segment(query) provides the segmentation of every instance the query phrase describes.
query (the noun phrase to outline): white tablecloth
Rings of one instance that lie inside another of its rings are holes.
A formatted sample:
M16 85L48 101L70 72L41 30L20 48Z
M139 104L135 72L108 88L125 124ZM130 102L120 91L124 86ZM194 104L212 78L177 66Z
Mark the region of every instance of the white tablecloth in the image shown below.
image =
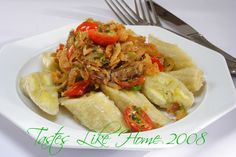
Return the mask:
M113 13L108 8L103 0L20 0L0 0L0 46L9 42L55 29L88 17L92 17L101 20L117 19ZM193 26L212 42L232 55L236 57L236 48L235 44L236 40L236 1L234 0L183 0L174 1L168 0L155 0L160 4ZM236 109L229 113L209 126L204 129L208 134L205 144L201 146L191 145L180 145L169 149L155 150L150 152L142 151L133 151L91 150L65 149L56 156L94 156L98 157L111 156L133 156L137 157L166 156L197 157L223 156L232 157L236 156L236 125L235 121L236 117ZM33 145L34 141L22 131L5 118L0 115L0 152L1 156L15 156L19 157L42 156L49 156L46 150L41 150L40 147Z

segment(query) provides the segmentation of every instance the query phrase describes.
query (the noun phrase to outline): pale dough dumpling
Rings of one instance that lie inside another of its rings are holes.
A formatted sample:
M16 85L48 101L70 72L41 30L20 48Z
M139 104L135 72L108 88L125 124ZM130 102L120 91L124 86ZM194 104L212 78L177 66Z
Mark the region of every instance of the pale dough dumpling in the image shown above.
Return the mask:
M137 91L120 90L116 89L103 85L102 87L102 91L112 100L114 101L116 105L123 113L127 106L132 105L142 108L144 110L154 123L154 124L163 126L170 122L171 120L154 106L149 101L143 94Z
M173 103L177 103L182 106L183 106L187 109L191 107L194 101L194 97L192 93L187 89L183 83L169 74L167 73L161 72L152 76L146 76L142 91L148 99L156 105L162 108L168 108Z
M187 67L189 68L184 68L176 71L172 71L168 73L170 74L174 77L181 81L190 91L194 93L198 91L203 85L204 79L203 72L199 69L195 67Z
M181 68L191 67L195 66L192 61L191 57L189 56L177 45L163 41L151 35L149 35L148 39L150 43L154 43L152 44L156 45L158 52L160 52L164 57L168 57L172 59L174 62L174 70L183 69Z
M22 90L37 106L45 112L51 115L56 115L59 111L59 106L57 89L55 85L53 83L51 78L51 74L47 72L35 72L23 77L20 81L20 85Z
M81 122L81 124L93 131L112 132L123 132L126 130L128 130L124 121L122 113L119 110L110 99L101 92L96 92L98 93L90 93L89 95L85 95L79 98L69 98L71 99L64 98L60 99L60 101L61 105L65 107L72 113L75 118Z

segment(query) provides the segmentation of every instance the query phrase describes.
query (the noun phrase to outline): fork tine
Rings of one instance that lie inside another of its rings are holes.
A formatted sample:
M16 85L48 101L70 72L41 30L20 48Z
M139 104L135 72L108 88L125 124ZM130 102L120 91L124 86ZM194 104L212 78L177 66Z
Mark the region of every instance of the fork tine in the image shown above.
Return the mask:
M154 15L156 22L155 24L159 26L161 26L161 23L159 17L157 15L156 9L153 4L153 1L152 0L148 0L151 8L152 12ZM147 0L146 0L146 4L147 2Z
M137 2L138 1L134 0L135 5L135 9L138 16L140 16L139 10L138 7Z
M139 5L140 3L141 10L143 17L144 20L147 21L146 17L143 6L142 7L142 3L141 0L139 0Z
M135 23L139 22L138 21L132 17L128 11L123 7L121 3L117 0L113 0L115 1L116 1L116 2L120 7L120 8L124 9L123 10L130 19ZM132 12L133 11L123 0L121 1L126 5L127 5L127 8L130 9L128 10Z
M115 13L118 18L122 23L127 24L127 22L126 22L121 18L119 14L116 13L116 12L110 4L110 2L109 4L107 0L105 0L105 1L109 7L113 12L114 13Z
M133 15L134 17L138 19L138 21L142 20L139 15L139 14L134 12L132 8L130 8L128 4L123 0L120 1L126 6L126 7Z
M107 1L109 0L105 0L109 6L111 9L112 7L112 10L118 17L122 22L126 24L130 24L133 25L134 23L125 16L122 12L116 5L112 0L110 0L111 4ZM117 10L119 13L119 14L115 11ZM121 14L122 16L118 15ZM112 6L113 4L114 8ZM126 20L123 20L124 18ZM122 18L123 16L123 19ZM128 22L125 22L126 21Z
M151 15L149 9L148 11L147 0L145 0L145 8L147 11L147 15L149 16L147 16L151 25L155 24L154 23Z

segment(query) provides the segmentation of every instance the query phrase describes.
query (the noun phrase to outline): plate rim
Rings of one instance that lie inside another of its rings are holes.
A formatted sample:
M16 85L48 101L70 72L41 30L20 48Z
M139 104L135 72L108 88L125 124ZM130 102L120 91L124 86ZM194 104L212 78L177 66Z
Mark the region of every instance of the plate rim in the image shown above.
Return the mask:
M35 38L39 38L46 35L56 33L54 32L59 32L67 28L74 28L71 26L75 26L77 24L71 24L67 26L66 26L47 32L32 36L21 40L15 41L11 43L8 43L2 46L0 50L0 59L3 55L3 52L8 50L11 46L17 45L17 44L26 42L33 39L35 40ZM221 113L221 115L216 116L210 120L208 120L207 124L206 122L200 127L195 130L199 131L202 130L202 129L221 117L232 110L236 107L236 96L232 98L233 99L231 108L226 108L228 109ZM156 30L161 30L165 32L168 32L179 38L181 38L195 44L197 44L197 46L203 47L205 49L209 49L204 47L187 39L177 35L162 28L155 26L127 26L130 27L149 27L154 29L159 28ZM8 116L4 113L2 111L1 104L0 107L0 113L5 117L11 121L15 124L19 126L18 127L25 131L25 125L19 123L19 121ZM223 65L225 70L227 70L227 67L226 62L224 58L221 54L215 53L216 54L211 54L220 60ZM129 147L125 147L124 149L141 149L139 148L145 149L162 148L164 147L149 147L151 146L145 147L133 147L129 145ZM234 88L233 93L236 95L235 89L234 86L232 79L230 80L230 76L229 72L225 71L226 76L229 82L230 81L231 83L231 87L233 87ZM78 145L74 147L72 146L74 145L65 145L65 148L92 148L90 147L78 147ZM76 129L73 129L65 127L67 130L72 131ZM0 94L0 102L4 102L4 101ZM61 126L52 122L51 123L55 124L51 126ZM159 129L157 130L162 130L169 126L165 126L165 127ZM106 149L115 149L117 148L110 147ZM149 133L152 133L156 131L155 129L151 131ZM148 133L147 132L142 132L144 135ZM36 137L34 135L30 135L34 138ZM68 33L67 31L66 38ZM203 101L206 99L205 97ZM175 124L177 123L179 122L175 122ZM54 43L58 43L58 40L57 42ZM1 62L0 65L2 64Z

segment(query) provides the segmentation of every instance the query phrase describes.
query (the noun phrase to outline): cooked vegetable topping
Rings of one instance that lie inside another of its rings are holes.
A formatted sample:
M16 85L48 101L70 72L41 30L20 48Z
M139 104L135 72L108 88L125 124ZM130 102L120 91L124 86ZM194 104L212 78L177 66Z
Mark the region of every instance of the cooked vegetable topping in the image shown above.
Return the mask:
M75 49L74 45L71 45L67 53L67 58L70 60L71 57L75 51Z
M64 44L59 44L58 48L57 48L56 52L61 51L64 49Z
M156 63L159 69L159 71L162 71L160 72L164 71L164 69L163 65L157 57L152 57L151 59L153 64L155 64Z
M129 89L135 86L139 86L143 84L145 80L145 77L143 76L140 77L131 81L123 82L117 82L120 87Z
M165 57L164 60L164 71L170 71L174 69L174 63L173 59L169 58L170 57Z
M83 80L90 80L91 89L96 89L103 84L118 88L123 88L131 90L140 90L145 80L144 75L153 75L159 71L163 71L163 66L155 56L151 58L149 54L153 54L158 57L158 52L156 48L153 44L145 43L145 37L136 35L136 34L122 25L114 22L107 23L103 23L89 19L88 20L79 25L76 29L71 31L68 37L66 45L60 44L54 55L56 64L58 64L59 69L56 71L52 71L53 81L60 89L58 90L66 96L67 96L68 90L70 91L72 87L71 86L79 82L76 78L80 77ZM72 94L75 98L75 95L80 96L82 94Z
M79 81L74 84L66 90L63 94L64 96L73 97L77 97L83 95L86 91L86 90L89 85L89 81L87 80L82 80L84 81Z
M117 34L107 33L102 33L96 30L89 30L88 32L88 36L90 40L91 40L95 43L102 46L106 46L111 44L115 44L119 39L119 36Z
M167 112L174 114L176 116L176 120L177 120L181 119L187 115L187 112L185 108L183 108L185 107L176 102L172 103L169 107L168 109L167 107Z
M141 85L136 85L132 87L132 90L137 91L139 91L141 89Z
M98 27L97 23L93 22L86 21L84 22L76 28L76 32L81 31L87 31L93 29L97 29Z
M139 107L131 105L130 105L125 109L124 114L125 121L128 126L131 130L131 131L135 132L144 131L150 130L154 128L154 125L152 121L148 115L146 114L144 110Z

